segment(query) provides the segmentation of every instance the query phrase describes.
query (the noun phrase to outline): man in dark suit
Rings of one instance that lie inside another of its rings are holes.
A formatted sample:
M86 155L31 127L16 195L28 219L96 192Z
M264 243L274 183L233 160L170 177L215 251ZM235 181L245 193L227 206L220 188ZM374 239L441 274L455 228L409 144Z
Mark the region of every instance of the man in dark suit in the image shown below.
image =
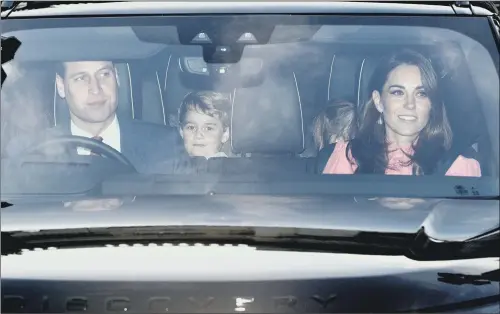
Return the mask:
M60 135L72 135L93 138L115 149L129 159L139 172L149 169L150 164L175 157L177 150L175 131L162 126L117 116L119 82L116 68L111 61L81 61L76 62L64 62L58 67L56 77L56 86L58 95L66 102L69 112L70 121L63 121L43 135L44 139ZM88 155L93 153L79 146L77 152L81 155Z

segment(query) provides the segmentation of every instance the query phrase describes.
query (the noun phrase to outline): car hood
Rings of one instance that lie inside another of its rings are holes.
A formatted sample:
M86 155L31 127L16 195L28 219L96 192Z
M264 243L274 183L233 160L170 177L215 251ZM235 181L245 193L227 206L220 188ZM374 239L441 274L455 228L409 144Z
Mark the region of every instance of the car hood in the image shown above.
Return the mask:
M263 251L247 246L181 246L163 245L159 246L133 246L67 249L24 252L20 255L2 256L2 293L25 296L21 286L31 287L26 291L33 300L49 296L52 309L64 311L62 300L70 300L76 296L85 299L89 307L96 309L103 306L112 299L127 301L126 306L139 312L147 312L157 301L174 312L233 313L236 305L251 313L296 311L323 313L340 312L349 313L372 312L394 312L427 309L438 312L448 305L480 299L495 305L490 299L497 298L500 292L498 282L472 282L448 279L463 274L473 277L498 268L498 259L488 258L457 261L423 262L396 256L377 256L346 254ZM249 302L244 304L238 303L238 297Z
M499 297L499 285L496 281L464 280L462 275L474 277L498 269L498 257L447 261L416 261L403 256L392 256L305 252L261 249L257 246L183 243L149 243L94 247L87 247L23 251L19 254L2 256L2 292L20 294L21 284L28 284L31 296L58 295L58 300L68 300L76 295L85 297L89 306L103 306L112 296L128 302L127 306L146 313L157 302L175 312L235 312L235 301L247 300L247 312L281 312L293 309L300 312L394 312L429 308L434 312L442 311L440 307L481 298ZM436 238L451 241L463 241L489 230L498 222L498 201L484 200L407 199L335 197L234 196L208 196L146 197L112 200L85 199L78 202L19 202L2 210L2 232L131 226L266 226L340 230L345 234L367 231L415 233L423 226Z

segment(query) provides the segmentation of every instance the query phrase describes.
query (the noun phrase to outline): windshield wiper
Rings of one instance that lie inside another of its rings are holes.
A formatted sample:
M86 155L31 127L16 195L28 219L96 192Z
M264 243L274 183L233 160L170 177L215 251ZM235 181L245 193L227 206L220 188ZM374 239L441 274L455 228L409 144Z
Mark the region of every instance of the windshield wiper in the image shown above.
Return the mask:
M159 244L167 243L174 244L190 244L249 245L264 250L284 250L318 252L337 252L359 254L394 255L404 255L406 249L411 241L411 235L403 234L368 232L358 232L339 230L328 230L264 227L223 227L201 226L167 226L163 227L151 226L142 227L125 227L45 230L33 232L2 232L2 242L1 253L4 255L20 253L22 249L32 249L53 247L60 248L97 247L111 245L129 244L129 245L154 243Z
M491 284L493 282L500 282L500 268L492 271L486 272L479 275L474 275L451 273L438 273L438 281L455 285L460 285L469 284L478 286L483 285Z
M11 10L5 17L2 17L2 19L6 19L8 15L15 11L27 10L49 8L58 5L64 5L92 3L118 2L125 2L122 0L115 1L76 1L72 2L62 1L2 1L2 12L6 11Z
M15 11L17 7L21 5L21 2L19 1L1 1L1 10L0 12L2 12L10 10L10 12L5 15L2 19L7 19L9 14L14 11Z
M152 243L189 244L249 245L264 250L286 250L306 252L340 253L403 256L416 260L445 260L486 257L498 257L498 237L492 241L482 239L475 241L434 243L427 238L422 228L417 234L405 233L391 233L344 230L267 227L213 226L143 226L141 227L124 227L45 230L30 232L2 232L2 255L17 254L24 249L67 248L96 247L126 244L131 245L140 244L147 245Z
M10 202L1 201L1 207L0 207L1 209L9 207L13 205L14 204L8 203Z

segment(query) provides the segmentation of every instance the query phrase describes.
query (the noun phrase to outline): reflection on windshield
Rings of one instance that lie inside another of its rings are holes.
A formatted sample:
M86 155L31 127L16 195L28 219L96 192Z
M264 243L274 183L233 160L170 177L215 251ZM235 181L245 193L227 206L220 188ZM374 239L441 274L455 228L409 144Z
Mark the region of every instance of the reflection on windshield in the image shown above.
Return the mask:
M72 201L68 202L64 202L64 207L76 211L103 211L112 210L120 208L124 204L123 200L116 198L107 198L105 199L95 199Z
M114 27L42 28L12 32L23 41L15 60L4 66L9 76L2 89L2 158L15 161L36 155L41 158L31 162L47 170L66 164L68 173L79 167L88 167L105 178L124 171L108 166L114 162L133 165L140 174L174 174L182 176L210 173L247 176L263 174L281 178L306 175L414 175L463 177L496 177L498 164L492 142L499 137L490 131L498 126L498 117L483 113L494 111L491 92L477 86L477 77L487 75L489 83L498 90L498 73L479 74L481 68L494 68L497 61L485 56L497 55L487 20L474 22L475 29L484 29L486 38L470 38L468 26L442 19L447 26L407 26L388 22L383 18L365 17L367 25L334 25L325 17L325 25L308 25L308 19L302 17L288 28L276 24L272 34L241 32L240 42L251 39L253 44L245 46L240 56L228 48L216 50L217 56L230 53L235 62L207 63L202 46L185 44L185 38L180 35L178 42L158 42L146 28ZM409 209L423 200L379 198L380 205L394 209ZM78 210L122 206L112 200L95 203L69 203L65 206ZM202 20L193 23L196 43L218 35L204 29ZM185 29L168 26L169 31L185 36ZM75 140L50 142L62 136L69 136ZM301 28L303 41L292 39ZM207 18L212 24L223 23L217 17ZM42 35L47 41L46 45L37 45ZM269 35L269 42L261 40L262 35ZM82 50L92 54L92 58L82 54ZM249 27L258 20L248 19ZM75 34L81 34L82 38L76 42ZM15 174L15 162L9 171ZM35 55L32 49L35 45L39 48Z
M12 146L14 150L18 147L23 147L29 143L29 138L50 127L49 118L45 110L42 95L42 87L39 85L42 78L37 72L23 66L14 60L2 65L8 77L2 87L1 94L1 111L0 115L1 121L1 153L2 159L9 156L8 144Z
M376 198L375 200L381 205L387 208L392 209L397 209L406 210L411 209L418 205L426 202L427 201L423 199L413 198L399 198L385 197L383 198Z

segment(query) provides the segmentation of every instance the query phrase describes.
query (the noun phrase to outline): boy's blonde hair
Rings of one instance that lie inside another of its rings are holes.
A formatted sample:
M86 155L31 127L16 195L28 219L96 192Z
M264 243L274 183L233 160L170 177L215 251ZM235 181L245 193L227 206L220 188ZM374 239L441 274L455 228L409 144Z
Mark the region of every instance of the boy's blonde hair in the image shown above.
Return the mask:
M191 110L211 116L220 120L225 130L229 127L229 113L231 109L231 104L228 97L221 93L209 91L200 91L198 92L192 92L186 95L179 109L178 117L180 128L184 125L187 113Z
M313 125L313 135L316 146L319 150L329 144L332 137L340 138L346 141L353 138L356 130L356 106L348 101L342 100L332 100L329 104L314 120Z

